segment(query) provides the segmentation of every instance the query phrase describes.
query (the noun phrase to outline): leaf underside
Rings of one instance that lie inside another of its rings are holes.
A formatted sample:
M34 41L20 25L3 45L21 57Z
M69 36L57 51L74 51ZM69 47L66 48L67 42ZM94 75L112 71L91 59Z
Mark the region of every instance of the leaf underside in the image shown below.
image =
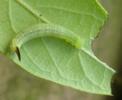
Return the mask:
M75 88L84 91L92 93L110 95L111 93L110 83L112 75L113 75L114 71L105 64L96 58L93 53L91 49L91 42L96 36L104 22L107 17L107 13L104 10L96 0L61 0L63 1L57 0L0 0L0 5L1 3L0 10L0 25L0 52L6 55L23 68L27 71L37 76L57 83ZM17 34L21 34L20 32L34 25L43 23L44 21L55 24L60 25L72 31L80 37L83 41L81 50L78 50L67 43L59 39L49 38L49 37L33 39L34 40L29 41L22 46L20 50L21 56L21 61L19 61L15 53L7 53L10 51L9 48L11 41Z

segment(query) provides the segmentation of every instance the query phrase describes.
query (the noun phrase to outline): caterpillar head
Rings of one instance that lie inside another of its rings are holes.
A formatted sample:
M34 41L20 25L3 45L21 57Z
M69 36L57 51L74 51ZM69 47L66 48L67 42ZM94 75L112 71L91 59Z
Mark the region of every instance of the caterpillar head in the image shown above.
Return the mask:
M10 47L11 51L15 53L17 54L15 55L17 55L19 60L21 60L21 57L19 48L16 43L15 39L13 39L11 44Z

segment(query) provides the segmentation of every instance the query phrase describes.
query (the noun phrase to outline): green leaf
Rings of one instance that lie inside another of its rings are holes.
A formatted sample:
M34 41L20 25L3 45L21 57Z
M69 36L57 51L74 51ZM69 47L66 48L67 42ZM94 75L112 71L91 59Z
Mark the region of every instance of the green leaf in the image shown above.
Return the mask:
M12 59L16 63L29 72L39 77L53 81L57 83L75 88L84 91L92 93L103 94L110 95L111 93L110 83L114 70L109 67L95 57L91 49L91 42L96 36L99 31L99 28L103 25L106 18L107 18L107 14L104 10L96 0L0 0L0 14L0 51ZM83 41L83 45L80 51L65 42L59 39L49 38L49 37L33 39L34 40L29 41L22 46L20 50L21 56L21 61L19 61L16 54L10 53L10 44L13 38L22 31L30 27L39 23L43 23L44 21L55 24L60 25L72 31L80 37Z

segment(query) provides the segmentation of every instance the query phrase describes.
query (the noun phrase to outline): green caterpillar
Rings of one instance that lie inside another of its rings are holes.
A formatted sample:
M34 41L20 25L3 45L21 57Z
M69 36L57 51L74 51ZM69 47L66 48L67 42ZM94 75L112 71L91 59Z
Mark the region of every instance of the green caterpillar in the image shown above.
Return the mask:
M61 26L50 24L40 24L36 25L28 29L21 34L18 34L12 41L11 46L11 50L15 52L16 52L16 53L20 61L21 59L19 50L24 43L32 39L38 38L41 37L53 37L57 38L62 39L67 42L69 43L76 48L80 49L81 47L81 40L79 36L75 34L71 31Z

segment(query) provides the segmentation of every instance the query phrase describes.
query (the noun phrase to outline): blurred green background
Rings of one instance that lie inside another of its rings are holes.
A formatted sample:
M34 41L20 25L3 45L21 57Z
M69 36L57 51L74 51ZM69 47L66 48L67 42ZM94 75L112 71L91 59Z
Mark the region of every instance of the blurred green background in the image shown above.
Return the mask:
M113 100L112 97L99 95L85 93L71 88L62 86L46 80L35 77L22 69L18 66L16 65L4 56L2 55L0 55L0 100ZM122 47L122 34L121 36L122 28L122 13L121 8L122 4L122 0L102 0L100 1L104 7L108 12L109 13L109 17L107 21L101 31L99 36L93 43L93 50L96 56L100 59L105 62L113 68L116 69L122 65L121 61L122 59L122 51L121 53Z

